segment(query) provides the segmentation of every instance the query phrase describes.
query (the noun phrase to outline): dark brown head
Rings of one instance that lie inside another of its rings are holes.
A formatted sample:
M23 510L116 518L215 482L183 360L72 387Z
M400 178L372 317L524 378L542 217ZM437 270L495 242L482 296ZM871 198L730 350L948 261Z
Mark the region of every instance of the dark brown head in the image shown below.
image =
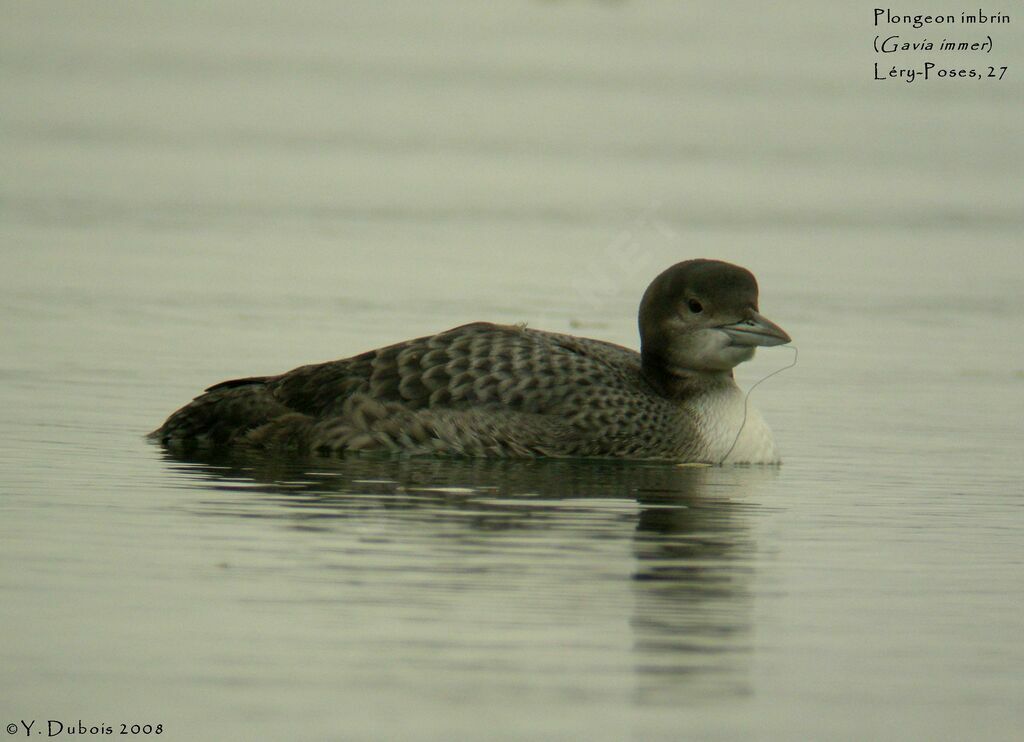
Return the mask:
M644 372L649 378L670 375L725 372L752 357L757 346L773 346L790 342L790 338L780 327L758 314L758 287L754 275L742 267L716 260L696 259L675 264L655 278L646 291L640 304L639 321Z

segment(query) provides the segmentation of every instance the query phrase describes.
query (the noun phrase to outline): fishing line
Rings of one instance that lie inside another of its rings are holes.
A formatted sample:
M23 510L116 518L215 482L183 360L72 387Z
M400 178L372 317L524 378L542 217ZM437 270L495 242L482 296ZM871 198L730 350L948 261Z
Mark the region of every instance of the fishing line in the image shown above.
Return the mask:
M797 364L798 354L798 348L791 344L783 347L786 347L793 350L794 354L793 359L791 363L772 372L760 379L749 388L746 393L744 399L744 409L743 418L740 427L732 444L718 465L722 465L735 448L741 435L747 421L749 405L749 398L754 389L760 384L770 378L780 373L793 367Z

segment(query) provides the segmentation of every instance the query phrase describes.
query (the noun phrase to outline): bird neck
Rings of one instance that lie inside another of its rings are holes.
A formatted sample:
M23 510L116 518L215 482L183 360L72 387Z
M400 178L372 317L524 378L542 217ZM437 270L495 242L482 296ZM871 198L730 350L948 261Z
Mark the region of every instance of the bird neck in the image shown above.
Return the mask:
M644 350L641 354L641 367L642 375L660 395L673 399L684 399L699 393L735 386L733 370L695 370L672 365L663 357L656 353Z

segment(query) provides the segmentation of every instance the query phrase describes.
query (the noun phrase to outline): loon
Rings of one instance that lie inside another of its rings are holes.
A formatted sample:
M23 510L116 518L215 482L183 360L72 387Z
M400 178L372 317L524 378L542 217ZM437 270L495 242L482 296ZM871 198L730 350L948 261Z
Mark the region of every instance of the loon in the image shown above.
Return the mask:
M149 437L172 449L242 449L326 455L367 452L486 457L602 457L667 460L680 463L780 463L772 433L756 410L746 408L744 395L734 381L733 367L753 357L756 347L790 343L787 332L758 313L758 282L749 270L721 261L697 258L673 265L655 278L642 297L639 310L640 352L607 342L515 326L478 322L338 360L303 366L279 375L242 378L218 383L174 413Z

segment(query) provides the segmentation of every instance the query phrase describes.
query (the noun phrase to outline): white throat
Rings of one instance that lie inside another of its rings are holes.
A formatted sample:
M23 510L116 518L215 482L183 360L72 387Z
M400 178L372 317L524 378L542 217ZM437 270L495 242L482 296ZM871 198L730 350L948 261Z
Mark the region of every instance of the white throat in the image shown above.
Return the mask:
M730 384L694 400L693 408L699 418L699 428L706 447L705 454L709 461L716 463L780 464L772 432L756 409L747 401L745 411L745 394L734 384Z

